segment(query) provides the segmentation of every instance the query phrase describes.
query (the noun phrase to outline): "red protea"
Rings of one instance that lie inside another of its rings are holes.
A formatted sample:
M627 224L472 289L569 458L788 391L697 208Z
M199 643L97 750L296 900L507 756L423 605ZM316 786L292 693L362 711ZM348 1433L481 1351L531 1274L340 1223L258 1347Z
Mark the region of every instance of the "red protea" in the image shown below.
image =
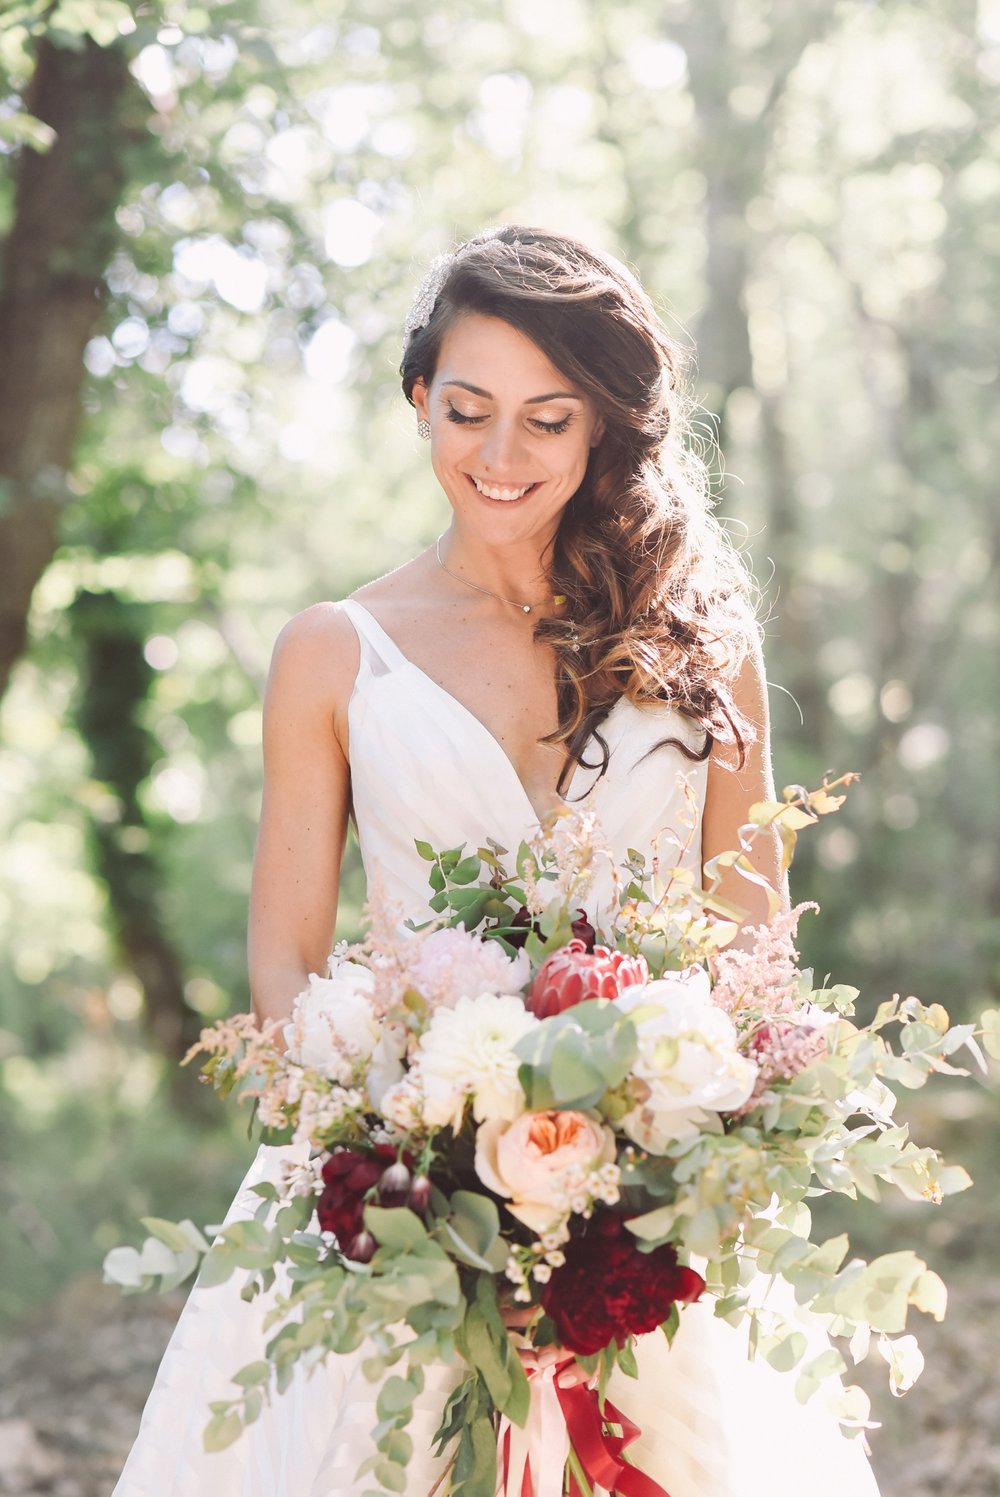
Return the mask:
M602 998L615 999L627 988L645 984L649 976L648 965L642 955L632 956L597 945L588 955L583 940L572 939L569 943L547 959L537 973L526 1005L538 1018L548 1018L587 999Z

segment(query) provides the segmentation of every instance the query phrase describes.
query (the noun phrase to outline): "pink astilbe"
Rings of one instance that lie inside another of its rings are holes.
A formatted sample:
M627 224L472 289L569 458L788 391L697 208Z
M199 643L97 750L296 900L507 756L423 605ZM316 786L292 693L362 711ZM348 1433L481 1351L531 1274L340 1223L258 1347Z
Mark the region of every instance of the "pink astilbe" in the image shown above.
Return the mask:
M816 1026L779 1017L766 1021L753 1031L743 1049L758 1065L758 1074L754 1089L749 1098L733 1115L741 1117L760 1105L775 1080L790 1080L821 1054L825 1048L825 1025Z
M280 1056L280 1048L275 1038L284 1021L273 1019L260 1022L252 1012L241 1012L202 1030L198 1040L188 1051L181 1063L187 1065L197 1054L204 1054L217 1060L233 1062L233 1076L238 1080L258 1069L275 1063Z
M756 1019L759 1015L785 1013L791 1008L793 996L798 986L798 952L794 943L799 917L808 909L818 910L816 903L806 902L775 916L769 921L745 931L754 940L750 951L730 948L723 949L716 957L712 1001L732 1016L738 1027L748 1009Z
M283 1021L275 1019L259 1022L253 1013L241 1012L202 1030L198 1041L190 1049L184 1058L184 1065L200 1054L207 1056L203 1079L220 1086L220 1078L225 1078L224 1090L251 1077L253 1082L240 1088L242 1097L257 1099L260 1119L264 1126L282 1126L286 1120L285 1108L298 1102L301 1089L301 1075L298 1068L290 1069L278 1038Z
M270 1020L259 1025L254 1015L243 1012L202 1031L199 1041L190 1049L186 1060L200 1053L209 1056L206 1079L212 1079L225 1090L242 1081L241 1098L256 1100L258 1121L264 1128L294 1128L293 1143L321 1146L326 1135L351 1114L362 1114L366 1102L361 1091L341 1085L290 1058L277 1040L284 1021Z
M374 1014L380 1018L399 1016L407 990L413 986L412 967L419 944L431 934L431 928L414 932L405 927L403 907L389 897L377 866L370 871L364 915L368 931L363 941L346 948L346 955L369 968L375 977L374 991L369 995Z

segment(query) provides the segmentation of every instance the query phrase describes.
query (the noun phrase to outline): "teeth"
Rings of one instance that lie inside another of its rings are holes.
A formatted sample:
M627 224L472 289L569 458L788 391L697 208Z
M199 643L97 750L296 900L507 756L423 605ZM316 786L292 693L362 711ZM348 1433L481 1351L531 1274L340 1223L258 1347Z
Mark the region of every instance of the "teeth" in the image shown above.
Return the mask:
M473 481L478 491L486 497L503 502L511 502L518 499L528 492L535 485L529 484L519 489L513 489L487 486L473 476Z

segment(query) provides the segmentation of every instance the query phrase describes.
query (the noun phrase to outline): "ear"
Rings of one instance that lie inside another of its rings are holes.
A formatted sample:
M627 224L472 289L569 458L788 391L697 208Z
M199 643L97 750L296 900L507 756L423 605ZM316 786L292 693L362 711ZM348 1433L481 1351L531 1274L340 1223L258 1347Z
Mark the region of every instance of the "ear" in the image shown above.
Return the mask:
M595 448L599 445L605 434L605 422L603 418L599 417L596 422L590 440L590 448Z
M424 377L418 377L413 386L411 393L413 402L418 418L423 419L429 419L429 392Z

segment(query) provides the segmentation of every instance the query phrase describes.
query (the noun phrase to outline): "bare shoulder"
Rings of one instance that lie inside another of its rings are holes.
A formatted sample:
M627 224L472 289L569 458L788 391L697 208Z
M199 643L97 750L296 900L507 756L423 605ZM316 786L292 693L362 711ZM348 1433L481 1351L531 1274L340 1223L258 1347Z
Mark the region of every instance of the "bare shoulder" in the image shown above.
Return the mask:
M288 620L279 633L274 647L268 689L269 695L307 701L325 713L338 715L349 699L359 666L360 646L354 627L340 603L322 602L310 606Z

